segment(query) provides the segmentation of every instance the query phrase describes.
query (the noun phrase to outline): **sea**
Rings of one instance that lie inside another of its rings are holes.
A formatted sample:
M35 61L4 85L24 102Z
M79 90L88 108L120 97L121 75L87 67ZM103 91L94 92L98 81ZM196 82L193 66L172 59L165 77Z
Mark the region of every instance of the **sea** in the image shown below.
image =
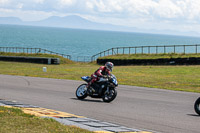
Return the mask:
M80 56L91 56L108 49L118 47L127 47L146 46L179 45L187 45L200 44L200 37L181 36L167 35L152 34L138 33L127 32L105 31L79 29L60 28L46 27L27 26L13 25L0 25L0 47L14 47L37 48L41 48L63 54L67 54L72 56L72 60L76 60Z

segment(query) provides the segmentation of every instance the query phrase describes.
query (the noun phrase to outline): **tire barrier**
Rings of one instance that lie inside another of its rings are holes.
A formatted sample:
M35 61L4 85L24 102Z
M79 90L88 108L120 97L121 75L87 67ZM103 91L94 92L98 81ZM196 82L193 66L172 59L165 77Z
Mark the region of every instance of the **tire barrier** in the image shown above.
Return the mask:
M103 64L104 64L109 61L113 63L118 66L123 65L200 65L200 57L191 57L187 58L168 58L152 59L97 59L97 63L102 65Z
M53 58L37 57L31 57L15 56L0 56L0 61L7 61L22 62L32 63L47 64L60 64L60 59L58 58Z

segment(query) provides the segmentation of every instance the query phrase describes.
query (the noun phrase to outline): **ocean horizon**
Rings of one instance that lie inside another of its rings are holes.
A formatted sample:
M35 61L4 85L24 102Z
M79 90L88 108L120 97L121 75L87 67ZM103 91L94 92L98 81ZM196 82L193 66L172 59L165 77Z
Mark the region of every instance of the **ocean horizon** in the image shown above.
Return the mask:
M91 56L108 49L118 47L125 47L148 46L152 46L173 45L189 45L200 44L200 37L183 36L171 35L167 35L140 33L129 32L111 31L90 30L82 29L72 29L66 28L46 27L26 26L18 25L0 25L0 47L14 47L37 48L41 48L56 52L58 53L71 55L74 61L79 56Z

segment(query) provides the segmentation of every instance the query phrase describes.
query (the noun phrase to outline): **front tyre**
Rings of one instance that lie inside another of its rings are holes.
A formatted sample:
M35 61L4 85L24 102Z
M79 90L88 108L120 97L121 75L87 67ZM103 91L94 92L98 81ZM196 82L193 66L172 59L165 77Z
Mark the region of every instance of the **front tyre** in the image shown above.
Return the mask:
M102 98L104 102L107 102L108 103L112 101L116 98L117 94L117 90L113 88L108 91L110 92L105 92Z
M88 84L83 84L79 86L76 91L76 97L79 99L83 99L87 97L87 90L86 85Z
M200 96L196 101L194 105L195 112L199 115L200 115Z

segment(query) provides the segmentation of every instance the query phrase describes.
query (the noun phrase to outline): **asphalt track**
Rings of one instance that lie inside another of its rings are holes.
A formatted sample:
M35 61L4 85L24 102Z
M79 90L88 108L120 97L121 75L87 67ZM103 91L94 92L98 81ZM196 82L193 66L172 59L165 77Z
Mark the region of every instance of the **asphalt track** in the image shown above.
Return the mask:
M0 99L13 100L46 108L53 109L74 114L79 115L98 120L105 121L122 125L128 127L138 129L145 129L163 133L200 133L200 117L195 114L193 107L194 102L200 95L200 94L196 93L181 92L150 88L127 86L119 85L117 98L111 103L105 103L100 99L95 99L87 98L81 101L76 99L75 95L75 91L78 86L85 82L80 81L64 80L55 79L39 78L28 77L18 76L0 75Z

